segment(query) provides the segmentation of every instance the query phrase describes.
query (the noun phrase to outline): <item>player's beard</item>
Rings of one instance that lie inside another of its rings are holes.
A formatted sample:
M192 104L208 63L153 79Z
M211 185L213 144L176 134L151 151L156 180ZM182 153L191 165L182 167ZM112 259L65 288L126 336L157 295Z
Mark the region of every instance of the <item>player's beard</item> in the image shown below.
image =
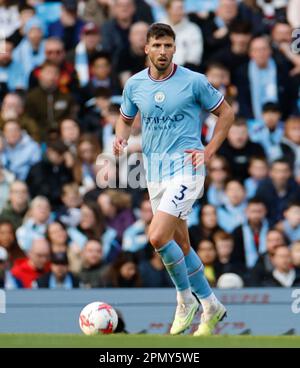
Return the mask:
M158 60L156 63L149 55L149 58L153 66L160 72L165 72L163 71L167 70L171 63L172 61L172 57L169 61L167 58L166 63L164 66L159 65Z

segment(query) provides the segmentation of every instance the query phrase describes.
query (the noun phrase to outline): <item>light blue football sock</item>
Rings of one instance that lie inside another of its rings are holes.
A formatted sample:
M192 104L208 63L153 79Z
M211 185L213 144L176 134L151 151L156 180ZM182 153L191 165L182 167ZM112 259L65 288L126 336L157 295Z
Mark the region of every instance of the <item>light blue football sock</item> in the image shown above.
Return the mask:
M171 240L161 248L157 250L160 255L165 266L176 288L179 292L190 288L190 285L187 272L187 268L185 262L184 255L179 245L173 240Z
M189 280L192 290L197 296L200 299L204 299L211 295L212 291L210 286L205 276L203 271L204 267L199 257L192 247L189 253L185 257L185 261L188 273Z

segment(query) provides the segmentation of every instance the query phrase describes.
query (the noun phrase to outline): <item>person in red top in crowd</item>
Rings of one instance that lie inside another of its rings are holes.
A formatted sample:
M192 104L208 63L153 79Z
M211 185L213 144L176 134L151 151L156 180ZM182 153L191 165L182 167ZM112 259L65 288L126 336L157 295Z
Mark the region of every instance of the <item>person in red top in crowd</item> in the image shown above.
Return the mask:
M79 87L79 83L77 73L72 63L66 60L66 54L63 42L59 38L53 37L49 37L45 42L45 56L46 60L52 62L60 68L60 75L58 83L59 89L62 93L76 93ZM29 89L31 89L38 86L39 77L41 70L41 66L38 66L31 72L29 80Z
M50 271L50 261L49 263L50 255L50 248L47 240L43 239L35 239L29 252L28 257L16 260L11 270L12 275L21 283L24 288L32 288L32 282L36 280L41 276L45 274Z

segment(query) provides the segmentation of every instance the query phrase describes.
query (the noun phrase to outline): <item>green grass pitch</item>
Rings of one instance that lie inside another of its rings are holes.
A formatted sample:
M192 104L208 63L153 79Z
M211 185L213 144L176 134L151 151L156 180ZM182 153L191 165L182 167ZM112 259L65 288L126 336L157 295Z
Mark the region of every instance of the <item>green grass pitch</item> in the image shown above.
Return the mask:
M52 334L0 334L0 348L5 347L36 347L40 348L45 347L70 347L76 348L80 347L87 348L91 347L96 348L151 348L213 348L232 347L249 348L254 347L261 348L300 347L300 336L281 336L277 337L267 336L219 336L205 337L182 336L130 334L126 335L123 334L95 336Z

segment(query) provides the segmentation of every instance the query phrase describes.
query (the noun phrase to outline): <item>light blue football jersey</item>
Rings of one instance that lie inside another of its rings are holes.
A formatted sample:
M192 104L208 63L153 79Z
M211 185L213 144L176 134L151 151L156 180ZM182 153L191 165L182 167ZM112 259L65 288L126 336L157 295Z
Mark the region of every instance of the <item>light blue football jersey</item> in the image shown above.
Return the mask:
M139 110L141 114L142 138L142 146L144 157L144 164L148 181L160 181L167 180L180 173L197 174L190 164L186 165L184 159L188 156L183 152L187 149L202 149L201 135L202 123L200 116L201 110L213 111L222 103L224 96L210 84L204 75L174 64L171 74L162 80L156 80L151 77L148 68L136 74L129 79L124 87L120 112L126 118L134 118Z

